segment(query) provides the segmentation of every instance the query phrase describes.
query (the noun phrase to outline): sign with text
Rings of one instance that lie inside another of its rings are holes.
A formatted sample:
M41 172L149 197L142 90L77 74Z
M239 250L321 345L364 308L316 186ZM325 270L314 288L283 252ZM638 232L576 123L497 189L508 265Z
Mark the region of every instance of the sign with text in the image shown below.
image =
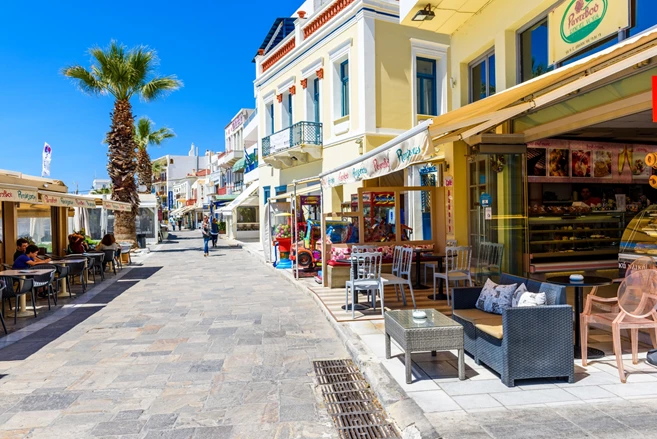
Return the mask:
M92 208L96 208L95 200L91 199L85 199L56 194L42 194L41 201L42 199L43 204L54 206L63 207L71 207Z
M549 54L549 64L553 64L571 56L594 44L599 42L623 29L628 28L630 24L630 17L629 2L622 0L566 0L550 12L548 20Z
M36 190L24 189L18 189L7 187L0 187L0 202L4 201L9 202L13 202L20 203L22 202L35 204L39 203L38 195Z
M131 206L127 203L119 202L108 200L104 200L103 203L103 207L108 210L112 210L122 212L126 212L131 210Z
M334 187L342 185L384 176L391 173L404 169L409 166L427 160L430 156L434 149L427 129L406 140L375 155L358 162L350 167L342 169L325 176L322 180L323 187Z
M275 153L290 148L290 130L291 129L287 128L283 130L271 135L270 138L270 155Z

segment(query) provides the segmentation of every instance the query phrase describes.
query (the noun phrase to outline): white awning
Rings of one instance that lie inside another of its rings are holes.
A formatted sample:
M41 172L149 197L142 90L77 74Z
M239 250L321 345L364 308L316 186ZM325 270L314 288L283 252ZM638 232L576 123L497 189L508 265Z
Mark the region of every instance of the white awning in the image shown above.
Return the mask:
M15 185L11 184L0 183L0 201L16 202L17 203L23 202L31 204L39 204L41 203L38 196L37 188L28 186Z
M428 128L434 122L430 119L422 122L415 127L377 148L360 157L319 175L323 187L334 187L379 177L404 169L411 165L428 160L432 157L435 151L430 138Z
M243 190L243 192L237 196L237 198L227 205L220 208L217 212L226 215L232 215L232 212L251 196L259 187L259 181L256 181Z
M96 208L96 199L101 200L101 198L94 198L96 197L78 195L39 190L39 195L40 193L42 203L47 205L65 207Z
M296 194L297 196L302 195L308 194L314 192L320 192L321 188L319 184L315 184L315 185L303 187L297 187ZM276 196L271 197L268 199L274 201L279 200L283 200L294 197L294 191L290 191Z

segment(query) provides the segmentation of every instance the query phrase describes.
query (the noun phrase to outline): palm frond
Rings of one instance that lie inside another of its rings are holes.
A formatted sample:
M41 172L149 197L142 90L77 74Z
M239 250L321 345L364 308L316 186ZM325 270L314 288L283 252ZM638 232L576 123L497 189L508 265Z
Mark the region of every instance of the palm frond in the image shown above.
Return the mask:
M167 127L162 127L156 131L151 133L149 137L149 144L155 145L159 146L164 140L176 137L175 132Z
M65 76L75 80L79 88L85 93L92 95L102 94L104 90L103 84L101 83L93 73L81 66L70 66L62 69L62 74Z
M149 75L153 72L154 68L158 63L158 59L156 53L144 46L140 46L131 50L128 56L127 61L131 69L132 81L135 85L141 85L145 83Z
M145 101L151 101L168 93L169 92L174 91L182 87L183 83L174 75L162 77L155 77L142 86L141 89L140 94Z

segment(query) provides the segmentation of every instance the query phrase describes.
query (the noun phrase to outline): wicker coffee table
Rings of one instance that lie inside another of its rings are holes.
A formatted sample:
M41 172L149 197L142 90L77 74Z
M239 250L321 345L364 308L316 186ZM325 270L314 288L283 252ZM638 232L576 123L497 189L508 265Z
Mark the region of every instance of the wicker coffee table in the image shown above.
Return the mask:
M386 358L391 358L391 338L395 340L405 352L405 363L406 381L409 385L412 381L411 370L411 354L415 352L422 352L431 351L434 356L436 351L458 350L458 367L459 379L465 380L464 363L464 344L463 327L458 323L434 309L424 309L427 318L422 320L414 319L412 315L413 310L394 310L385 313L385 332Z

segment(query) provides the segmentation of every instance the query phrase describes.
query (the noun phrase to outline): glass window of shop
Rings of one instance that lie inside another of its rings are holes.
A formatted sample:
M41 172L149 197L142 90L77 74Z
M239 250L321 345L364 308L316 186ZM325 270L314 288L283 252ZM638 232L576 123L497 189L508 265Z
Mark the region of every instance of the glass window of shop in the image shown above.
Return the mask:
M554 68L548 64L548 23L547 16L519 33L519 51L520 73L520 82L524 82L547 73Z
M341 62L339 69L340 75L341 94L340 96L341 102L341 118L349 115L350 111L349 107L350 103L349 96L349 65L348 60Z
M52 252L52 243L53 241L51 219L51 207L42 205L33 205L21 203L17 211L17 237L26 239L41 248L46 248L48 252Z
M406 191L401 193L401 197L403 201L400 211L401 219L401 234L402 241L420 241L432 239L432 192L428 190L424 191L414 190L416 191Z
M495 76L495 55L493 50L471 64L470 69L470 102L474 102L485 98L491 95L495 94L496 85Z
M144 208L140 207L138 211L138 215L136 218L136 229L137 233L145 235L145 238L155 238L155 210L152 208Z
M504 245L502 272L523 275L523 258L525 250L526 210L525 195L526 189L525 154L501 154L489 155L481 154L471 158L469 166L469 216L470 244L473 248L473 265L475 265L479 256L479 246L484 242L499 243ZM485 193L491 196L492 201L490 207L490 220L486 214L486 207L480 205L480 196Z
M237 227L237 231L255 231L259 230L259 220L258 207L254 206L241 206L236 209Z
M421 58L416 58L417 106L417 113L423 115L437 115L436 109L437 105L436 86L436 61L431 59Z

